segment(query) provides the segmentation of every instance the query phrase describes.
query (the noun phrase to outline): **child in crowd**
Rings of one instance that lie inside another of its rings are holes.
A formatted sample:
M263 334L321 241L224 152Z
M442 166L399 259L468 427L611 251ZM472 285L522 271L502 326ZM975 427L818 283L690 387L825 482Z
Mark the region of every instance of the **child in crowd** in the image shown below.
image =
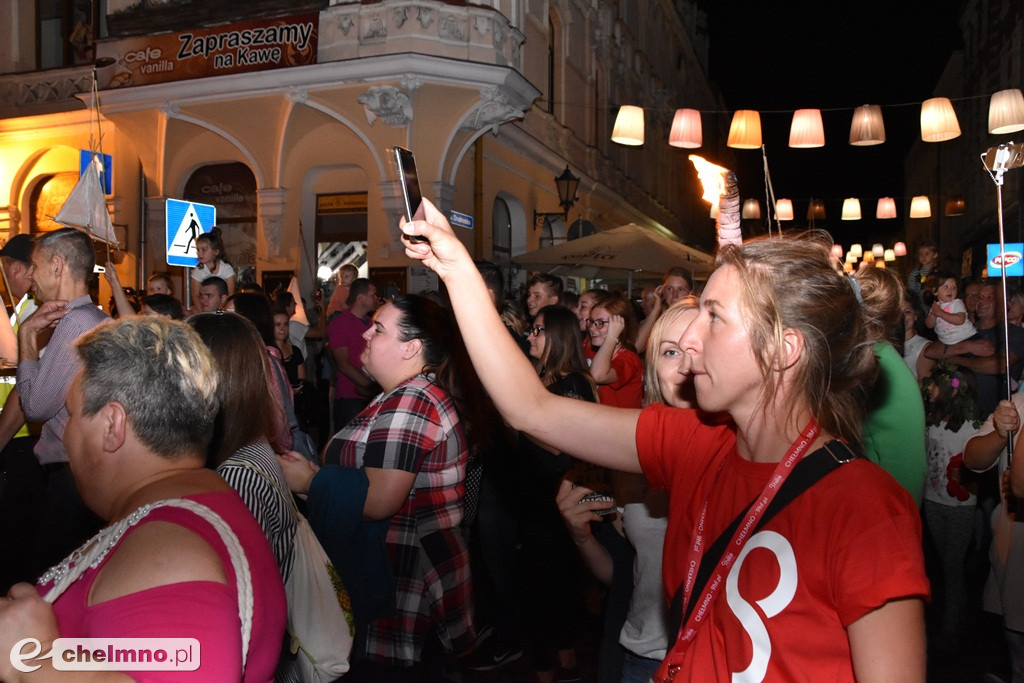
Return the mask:
M926 325L930 328L934 329L940 342L946 345L951 345L970 338L976 334L976 330L971 322L967 318L965 303L957 297L958 290L956 277L952 273L946 272L940 272L937 277L938 284L936 293L937 299L932 305L926 318Z
M147 280L147 286L146 295L153 295L160 294L173 297L175 295L173 283L170 274L161 270L150 275Z
M222 236L222 231L215 226L211 231L198 236L196 240L196 247L199 264L196 268L192 269L191 277L194 282L193 289L193 302L197 311L199 304L198 298L201 283L209 277L214 276L219 277L227 283L228 297L234 293L235 285L235 272L226 257Z
M941 580L932 575L932 586L941 587L941 626L943 636L953 636L961 623L967 596L964 566L972 535L977 495L960 479L964 470L963 455L965 444L975 433L982 419L968 377L950 362L939 362L922 382L922 393L926 411L928 470L924 493L923 516L938 555Z

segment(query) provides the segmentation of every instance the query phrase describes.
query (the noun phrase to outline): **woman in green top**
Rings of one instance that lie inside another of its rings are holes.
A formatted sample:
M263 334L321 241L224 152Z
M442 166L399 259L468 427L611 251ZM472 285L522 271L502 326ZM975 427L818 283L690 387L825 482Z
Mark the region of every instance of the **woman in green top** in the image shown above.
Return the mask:
M893 476L913 497L917 505L921 504L927 470L925 412L918 384L902 357L903 335L899 327L904 293L902 283L893 271L875 268L864 268L855 275L855 287L859 286L863 312L869 336L874 342L874 351L881 371L870 395L868 413L863 425L864 447L865 454Z

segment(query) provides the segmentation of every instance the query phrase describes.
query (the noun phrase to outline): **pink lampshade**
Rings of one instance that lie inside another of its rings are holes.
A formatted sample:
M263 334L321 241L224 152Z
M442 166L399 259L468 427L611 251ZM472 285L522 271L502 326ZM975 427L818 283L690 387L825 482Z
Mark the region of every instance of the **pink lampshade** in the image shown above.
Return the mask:
M832 246L831 253L832 257L837 260L843 259L844 255L844 251L841 244L835 244Z
M809 148L824 147L825 139L820 109L799 109L794 112L790 133L789 146L793 148Z
M727 146L740 149L756 149L761 147L762 142L761 125L759 113L753 110L737 110L733 117L727 142Z
M682 148L698 148L702 146L702 124L699 110L685 108L676 110L670 132L669 145Z
M876 219L895 219L897 215L895 202L893 197L883 197L878 200L876 211Z
M893 250L895 256L899 257L906 256L907 252L906 246L904 242L895 242Z
M954 110L951 101L943 96L926 100L922 103L921 114L921 129L922 140L928 142L939 142L949 140L957 137L962 133Z

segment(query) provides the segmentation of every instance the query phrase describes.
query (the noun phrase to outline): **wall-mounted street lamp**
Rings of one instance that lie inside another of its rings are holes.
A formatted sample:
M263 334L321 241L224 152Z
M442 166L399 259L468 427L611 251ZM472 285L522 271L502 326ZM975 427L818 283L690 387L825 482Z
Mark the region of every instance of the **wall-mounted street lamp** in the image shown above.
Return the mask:
M560 218L566 222L569 209L574 205L580 180L572 173L567 165L563 172L558 176L554 178L563 212L534 212L534 230L542 228L545 221L551 218Z

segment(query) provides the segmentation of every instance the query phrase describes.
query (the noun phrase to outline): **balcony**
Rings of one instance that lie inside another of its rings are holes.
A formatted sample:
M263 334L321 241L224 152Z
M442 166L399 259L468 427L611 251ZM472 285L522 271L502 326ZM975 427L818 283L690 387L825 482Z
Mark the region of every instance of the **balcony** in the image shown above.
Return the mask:
M8 74L0 76L0 118L5 118L56 113L82 109L85 105L74 96L91 91L92 65L74 67L16 74Z

